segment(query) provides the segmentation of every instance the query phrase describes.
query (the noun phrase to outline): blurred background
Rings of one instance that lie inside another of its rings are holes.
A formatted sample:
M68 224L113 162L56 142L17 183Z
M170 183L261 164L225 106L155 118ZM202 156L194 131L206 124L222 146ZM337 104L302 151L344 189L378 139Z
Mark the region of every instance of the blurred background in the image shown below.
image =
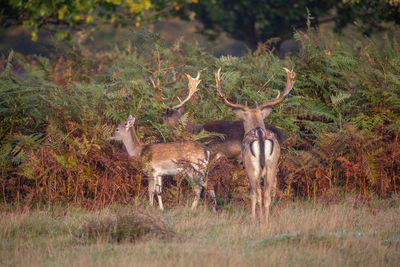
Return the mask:
M258 45L266 45L272 49L276 55L282 58L285 54L300 51L300 43L293 39L293 33L313 26L326 33L335 32L354 39L357 35L369 37L378 42L383 39L382 35L387 34L391 37L398 36L400 19L400 6L398 0L272 0L250 0L246 1L226 0L142 0L98 0L94 1L80 0L72 1L68 0L46 1L29 0L25 1L7 0L0 3L0 52L6 54L11 49L26 54L39 54L47 56L55 53L54 41L73 41L90 45L92 49L101 50L124 40L129 32L148 31L157 33L167 42L173 42L180 38L187 42L198 45L216 56L226 55L241 56L249 50L255 50Z

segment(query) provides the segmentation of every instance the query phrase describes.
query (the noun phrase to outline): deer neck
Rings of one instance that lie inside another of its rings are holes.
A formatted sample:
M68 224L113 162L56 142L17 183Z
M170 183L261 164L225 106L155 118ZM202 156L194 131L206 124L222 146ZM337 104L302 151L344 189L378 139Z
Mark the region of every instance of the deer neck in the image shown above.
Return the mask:
M138 137L137 136L136 132L132 127L130 130L130 138L127 138L123 140L123 143L125 146L129 155L132 156L139 156L143 148L143 146Z
M265 130L265 125L262 116L250 116L250 117L244 120L244 128L245 134L252 130L256 128L260 128Z
M195 123L197 122L188 121L186 126L186 130L191 133L196 134L200 133L203 128L203 124Z

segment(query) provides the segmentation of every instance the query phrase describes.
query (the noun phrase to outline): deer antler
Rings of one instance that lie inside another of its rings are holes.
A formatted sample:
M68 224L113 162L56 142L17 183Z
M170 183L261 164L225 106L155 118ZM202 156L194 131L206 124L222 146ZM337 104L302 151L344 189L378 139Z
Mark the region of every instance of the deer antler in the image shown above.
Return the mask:
M151 77L149 78L152 84L154 91L155 91L156 99L158 103L162 103L162 101L167 99L162 96L162 91L161 91L159 78L157 78L157 83L155 83L154 79Z
M217 89L218 94L223 101L224 101L225 105L226 105L233 108L238 108L244 110L248 110L248 109L247 105L235 104L232 103L228 101L222 93L221 91L220 80L220 74L221 68L219 68L217 72L215 72L216 89Z
M177 109L181 107L188 101L189 101L192 96L199 90L197 87L201 81L199 78L200 78L200 71L198 71L198 74L196 78L191 77L189 74L184 74L187 76L188 80L188 87L189 91L188 95L185 100L181 101L178 96L178 100L180 101L180 104L171 107L174 109Z
M280 93L278 90L278 94L275 100L273 101L262 104L259 106L257 106L257 109L261 110L267 107L271 107L281 103L286 97L292 89L294 84L295 73L294 70L289 71L287 68L282 68L286 71L287 75L287 81L285 89L284 89L282 97L280 97Z

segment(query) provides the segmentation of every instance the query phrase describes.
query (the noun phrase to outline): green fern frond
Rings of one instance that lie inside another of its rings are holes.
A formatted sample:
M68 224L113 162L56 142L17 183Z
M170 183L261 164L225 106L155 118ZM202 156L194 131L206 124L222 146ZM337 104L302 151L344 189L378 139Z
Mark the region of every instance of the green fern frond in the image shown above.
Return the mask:
M351 93L342 91L339 92L339 93L335 95L331 95L330 98L333 105L337 106L341 104L346 100L351 97Z
M205 131L206 130L201 130L201 132L195 135L193 135L192 140L199 141L201 141L207 144L213 140L209 139L211 137L218 137L218 139L223 140L225 139L225 135L217 133ZM203 140L205 139L209 138L208 139L210 140Z
M238 57L230 56L232 55L229 55L225 56L221 56L216 62L217 66L224 67L230 66L234 66L238 64L240 59Z
M336 117L333 114L331 110L325 103L314 101L306 101L302 103L303 109L303 111L308 117L313 118L321 118L329 121L335 121Z

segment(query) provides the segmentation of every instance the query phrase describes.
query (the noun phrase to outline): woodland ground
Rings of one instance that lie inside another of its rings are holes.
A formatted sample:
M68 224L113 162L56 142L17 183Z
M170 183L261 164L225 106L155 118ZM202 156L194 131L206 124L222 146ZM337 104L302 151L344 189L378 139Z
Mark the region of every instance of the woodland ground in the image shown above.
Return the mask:
M154 208L140 209L130 206L109 207L100 211L88 211L76 208L53 208L21 212L9 207L2 207L0 222L0 265L5 266L178 266L275 266L283 265L304 266L397 266L400 259L400 201L397 197L385 200L364 200L349 198L347 200L334 203L310 202L299 201L275 202L268 230L262 232L259 227L251 222L248 209L238 206L224 207L217 215L201 206L194 211L184 207L175 207L162 213ZM115 237L137 224L133 218L144 214L149 225L159 225L130 239L119 239ZM121 214L131 214L126 221Z

